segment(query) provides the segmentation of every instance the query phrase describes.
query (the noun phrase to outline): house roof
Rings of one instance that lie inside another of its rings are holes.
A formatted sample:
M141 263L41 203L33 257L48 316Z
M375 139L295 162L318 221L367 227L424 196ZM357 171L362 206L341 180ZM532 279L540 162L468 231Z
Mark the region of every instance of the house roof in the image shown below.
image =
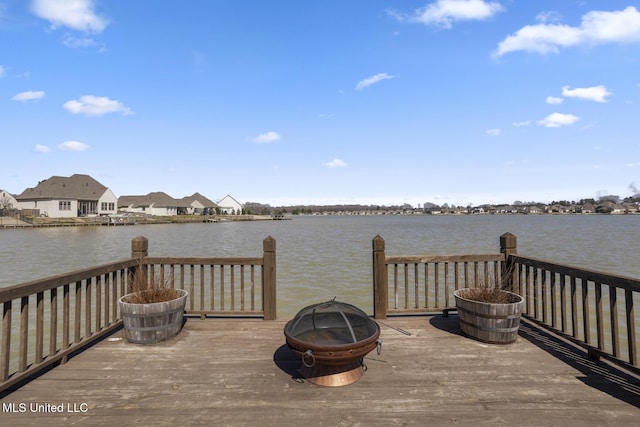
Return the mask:
M209 208L214 208L218 206L217 204L204 196L197 192L190 196L184 197L181 201L188 205L191 205L194 201L198 201L202 206Z
M243 205L236 200L236 199L229 195L227 195L221 199L218 203L221 207L222 206L221 203L223 203L229 199L236 203L237 205L241 206Z
M180 207L184 206L183 200L177 200L163 192L152 192L145 195L137 195L121 196L118 200L118 207L125 207L129 206L140 207L147 207L153 205L156 207Z
M93 200L97 201L106 191L107 187L103 185L88 175L75 174L70 177L54 176L48 179L41 181L36 187L27 189L22 193L16 197L16 200L45 200L60 199Z

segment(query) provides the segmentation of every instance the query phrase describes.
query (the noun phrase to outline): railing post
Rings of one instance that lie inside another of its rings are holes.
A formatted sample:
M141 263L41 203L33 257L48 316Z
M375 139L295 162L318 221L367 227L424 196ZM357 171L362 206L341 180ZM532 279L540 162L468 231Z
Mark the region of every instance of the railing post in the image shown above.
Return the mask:
M373 250L373 276L374 310L374 319L387 319L388 292L388 277L386 264L385 243L384 239L378 235L374 237L372 242Z
M517 255L517 237L511 233L507 232L500 236L500 251L505 257L504 263L502 264L501 279L501 288L520 294L520 290L516 289L517 277L517 267L514 260L511 256Z
M137 259L138 263L136 267L134 267L133 275L130 282L128 284L128 293L135 291L133 288L135 283L147 283L146 272L143 261L146 256L148 256L148 239L143 236L138 236L134 238L133 237L131 245L132 251L131 257Z
M263 240L263 256L262 279L263 304L264 320L276 320L277 316L276 303L276 241L273 237L269 236Z

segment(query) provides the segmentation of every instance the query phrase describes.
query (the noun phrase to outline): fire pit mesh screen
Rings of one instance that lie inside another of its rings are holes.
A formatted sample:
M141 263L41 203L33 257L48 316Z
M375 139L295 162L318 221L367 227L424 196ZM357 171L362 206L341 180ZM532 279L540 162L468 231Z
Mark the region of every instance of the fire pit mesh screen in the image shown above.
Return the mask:
M305 342L323 346L340 345L355 343L369 339L378 332L377 324L370 319L365 312L350 304L338 302L334 299L325 303L315 304L300 310L294 318L289 322L287 333L292 337Z

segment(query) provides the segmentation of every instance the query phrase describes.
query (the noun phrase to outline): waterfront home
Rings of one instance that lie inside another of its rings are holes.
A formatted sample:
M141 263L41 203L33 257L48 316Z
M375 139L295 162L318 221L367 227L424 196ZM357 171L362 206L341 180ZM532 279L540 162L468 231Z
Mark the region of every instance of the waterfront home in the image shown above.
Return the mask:
M186 206L183 213L188 214L206 214L215 213L215 209L219 206L217 204L204 196L197 192L192 195L185 197L181 200L182 204Z
M242 204L240 203L230 195L226 195L217 203L221 213L228 214L241 214L244 208Z
M17 208L18 204L14 196L6 191L0 189L0 211L9 211Z
M163 192L152 192L145 195L129 195L119 197L117 205L120 212L144 214L155 216L170 216L177 215L179 208L187 209L187 205Z
M23 193L15 197L19 209L36 211L41 215L56 218L70 218L82 216L109 215L116 213L117 198L111 190L88 175L75 174L70 177L53 176L38 183L36 187L26 189Z

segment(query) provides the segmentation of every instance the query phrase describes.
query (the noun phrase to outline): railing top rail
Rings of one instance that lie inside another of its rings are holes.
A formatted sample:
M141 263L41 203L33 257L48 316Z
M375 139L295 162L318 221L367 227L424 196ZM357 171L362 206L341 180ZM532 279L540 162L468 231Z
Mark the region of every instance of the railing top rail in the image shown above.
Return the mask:
M0 289L0 303L2 303L31 295L61 286L105 274L136 266L140 262L136 259L127 259L107 264L102 265L79 270L28 282Z
M173 264L177 265L182 264L205 265L263 265L263 257L150 257L148 256L143 259L143 264Z
M500 253L496 253L494 254L480 254L458 255L426 255L404 256L386 256L385 260L385 264L433 263L440 262L484 262L505 261L505 255Z
M512 255L513 260L517 263L558 273L599 283L601 283L631 291L640 292L640 280L625 276L607 273L590 269L561 264L557 264L533 258L516 255Z

